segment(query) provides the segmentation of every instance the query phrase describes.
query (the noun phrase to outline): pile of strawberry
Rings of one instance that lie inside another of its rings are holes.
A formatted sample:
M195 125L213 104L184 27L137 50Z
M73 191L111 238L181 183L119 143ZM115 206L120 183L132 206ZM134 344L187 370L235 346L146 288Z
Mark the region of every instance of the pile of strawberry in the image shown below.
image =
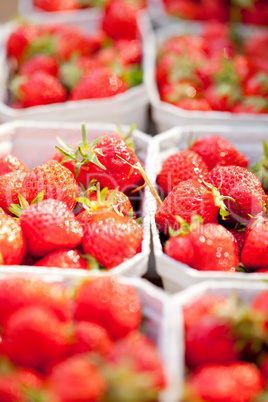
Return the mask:
M136 221L136 214L127 195L143 184L143 179L138 170L132 168L132 165L140 165L139 159L119 134L105 135L88 144L84 124L82 142L70 146L59 140L62 146L47 162L30 170L15 155L5 154L0 157L0 253L1 265L31 265L53 267L90 269L98 267L108 269L115 267L141 251L143 232L142 226Z
M247 0L245 1L237 0L163 0L164 5L166 12L174 16L185 19L206 21L209 20L215 20L223 22L232 21L252 24L263 25L268 25L268 5L266 0Z
M166 384L163 366L155 344L140 329L142 318L142 306L136 289L132 286L120 283L117 279L109 277L92 278L82 283L70 292L59 284L43 282L37 279L18 277L10 277L0 281L0 311L1 333L0 358L1 362L0 385L0 400L16 402L58 402L95 401L110 402L155 401L159 393Z
M227 25L219 23L206 23L202 35L184 35L171 37L164 42L159 49L156 68L156 79L161 100L186 110L217 111L227 111L235 113L268 113L268 57L265 51L268 45L268 34L264 32L253 35L246 39L235 32Z
M184 307L185 366L187 367L183 402L197 402L201 401L212 402L264 402L268 400L267 392L268 386L268 291L262 291L253 296L250 301L240 300L236 294L230 297L222 297L211 294L200 296Z
M108 4L118 2L118 0L32 0L34 7L48 12L61 11L74 10L95 7L107 7ZM132 0L131 2L128 0L123 0L123 2L127 4L131 7L136 6L140 8L145 7L145 3L144 0Z
M21 25L10 34L6 45L8 59L10 67L10 85L11 93L8 103L11 107L20 108L70 101L110 97L123 92L134 86L141 84L143 79L143 72L141 67L142 53L142 46L137 21L138 9L129 5L122 0L116 0L107 7L102 23L102 29L92 34L88 34L72 26L66 25L50 25L38 26L27 24Z
M246 156L238 151L232 144L223 138L217 135L201 137L193 143L189 149L180 151L170 156L163 164L161 172L157 175L157 182L162 193L166 197L155 213L155 222L162 235L164 246L164 252L169 256L197 270L235 272L236 270L250 272L268 272L268 225L267 210L268 174L268 145L264 142L265 156L248 171L248 160Z

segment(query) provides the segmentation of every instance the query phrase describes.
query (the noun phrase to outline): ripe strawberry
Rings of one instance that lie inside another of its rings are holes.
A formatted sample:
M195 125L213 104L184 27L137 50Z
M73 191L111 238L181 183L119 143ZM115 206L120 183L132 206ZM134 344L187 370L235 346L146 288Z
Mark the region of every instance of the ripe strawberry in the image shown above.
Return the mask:
M145 382L141 390L138 387L138 379L136 382L136 388L133 389L133 395L141 391L141 395L137 394L136 396L136 400L140 400L142 393L150 392L157 397L157 393L162 389L163 389L166 383L164 371L162 363L156 347L150 339L146 336L137 331L133 331L124 338L115 343L108 360L112 363L111 368L112 377L115 376L115 380L108 375L107 377L109 385L109 379L116 381L116 372L124 370L128 373L129 377L128 381L120 383L119 396L114 395L114 400L126 400L129 392L128 383L131 384L131 377L141 376Z
M213 402L240 402L250 402L254 400L258 397L264 388L264 381L259 370L254 364L246 362L239 362L225 365L216 364L206 365L201 367L192 374L187 381L186 386L186 396L185 401L190 402L202 400Z
M268 219L256 219L251 228L247 232L247 233L243 249L241 255L241 261L245 266L249 270L254 270L260 268L268 268L268 260L267 256L268 248Z
M124 92L128 89L124 82L112 71L106 68L93 69L90 73L85 75L71 93L70 100L94 99L99 98L104 98L113 96Z
M20 75L31 75L38 71L42 71L55 77L57 77L58 73L58 62L55 57L47 55L39 54L38 54L27 60L21 65L21 66L19 71Z
M50 253L38 261L33 265L37 266L48 267L54 267L68 269L66 268L79 269L84 269L88 270L93 268L87 260L81 256L81 254L78 250L69 249L65 250L57 250Z
M6 214L1 214L0 217L0 259L2 265L18 265L22 262L24 255L26 251L26 244L24 235L20 226L18 222L10 216Z
M203 180L208 170L206 163L203 160L197 153L190 150L184 150L176 153L172 155L166 159L162 166L161 172L157 175L157 181L166 196L172 189L180 183L189 179L193 179L202 183Z
M115 41L115 47L119 52L119 57L120 63L124 66L128 66L134 64L141 63L142 59L142 44L140 40L119 39Z
M213 135L214 136L209 136L203 137L195 141L190 148L193 151L197 153L201 156L208 167L209 170L212 170L215 166L238 165L236 166L248 167L248 160L246 156L238 151L231 143L222 137Z
M74 316L77 321L83 321L96 322L104 327L112 338L116 339L125 337L130 332L139 328L141 321L141 304L137 292L133 287L120 283L117 279L110 277L102 277L86 281L77 290L75 297L75 305Z
M244 97L243 100L235 105L232 110L233 113L249 113L260 114L267 113L268 111L268 104L267 99L264 98L260 96L252 96L248 97Z
M39 8L45 11L56 11L73 10L79 8L79 2L76 0L34 0L33 2L34 6Z
M236 221L242 224L247 224L250 219L249 215L254 216L261 212L266 203L264 191L258 178L252 173L245 168L237 166L222 166L214 168L211 172L209 172L205 180L207 182L218 188L221 195L231 197L236 201L234 202L228 199L224 201L230 213L227 221Z
M238 246L239 256L241 259L241 254L244 246L246 234L246 231L243 229L240 230L236 228L232 228L228 230L233 234L233 236L236 238Z
M244 48L245 53L248 57L253 66L257 69L263 70L264 72L268 73L268 58L266 52L263 52L263 49L267 48L268 42L268 36L266 32L262 32L257 35L251 36L246 40Z
M11 154L4 154L0 156L0 175L3 175L7 173L16 172L23 172L27 173L29 170L27 166L19 159L15 156Z
M267 2L264 0L254 0L250 6L248 7L242 8L241 11L242 21L245 23L253 24L258 25L266 25L267 27L268 19L268 9Z
M242 83L246 82L254 73L254 69L249 60L245 55L244 55L239 54L235 56L233 60L234 64L234 68L236 73L239 77Z
M10 57L14 57L19 63L26 57L28 49L31 43L32 43L36 40L38 40L42 33L42 29L38 27L26 24L28 25L22 25L15 29L10 35L7 42L7 55Z
M139 9L135 4L121 0L110 0L106 6L102 22L102 27L105 33L112 38L116 39L120 38L135 39L138 37L138 31L137 16Z
M69 358L55 365L54 365L48 378L48 382L50 387L55 393L58 398L61 402L86 401L99 401L106 389L106 382L97 368L89 360L86 355L77 355Z
M76 198L78 197L79 191L78 186L74 177L70 170L63 166L58 161L51 160L33 169L27 173L23 181L22 186L21 195L30 203L36 198L39 193L45 190L43 199L53 199L58 200L66 204L69 209L73 209L76 204Z
M177 16L184 19L195 20L197 17L198 10L199 6L199 4L192 2L188 0L166 0L164 1L166 8L167 12L172 15Z
M68 321L71 317L71 303L66 289L59 285L54 283L47 283L37 279L22 277L8 277L0 280L0 317L1 325L14 313L24 307L31 306L39 306L52 311L60 321Z
M11 172L0 176L0 207L4 209L5 211L9 213L9 212L8 208L13 204L18 204L19 200L18 193L20 193L22 189L22 184L26 174L27 173L18 171L19 172Z
M217 21L226 22L229 20L229 11L227 6L226 8L226 2L223 0L217 0L212 2L209 0L202 0L200 3L197 14L196 19L201 20L213 20Z
M89 217L84 228L84 236L82 242L82 246L85 253L93 256L102 265L106 268L110 269L115 267L134 256L141 251L143 232L142 226L134 220L126 216L122 216L113 211L109 212L96 212Z
M242 98L240 87L233 84L226 82L216 85L212 85L207 88L204 94L204 98L205 98L213 110L220 111L231 111L235 104L241 100Z
M75 324L75 330L74 335L75 341L72 347L72 353L76 354L87 353L89 352L98 354L102 356L107 356L110 352L113 346L113 342L110 337L106 329L100 325L94 323L83 321L81 321Z
M66 325L59 321L57 317L50 310L37 306L29 306L20 309L11 315L7 321L5 326L4 343L6 352L11 361L18 364L40 369L47 365L64 356L68 349L68 339L66 333Z
M251 77L245 84L244 87L244 94L248 96L256 96L261 95L265 97L267 97L268 93L268 73L260 72Z
M21 212L20 221L22 229L28 243L28 249L32 255L41 257L52 251L60 249L73 248L79 245L83 237L83 231L81 226L78 221L76 221L75 216L71 210L63 203L57 200L49 199L29 206Z
M170 238L165 245L164 250L167 255L176 260L184 263L195 269L203 271L222 271L235 272L235 266L239 263L237 243L233 235L221 225L213 223L197 226L189 233L184 236L179 236ZM185 242L187 246L186 251L184 247Z
M189 223L191 222L191 217L195 215L200 215L205 223L212 222L218 222L218 217L219 207L216 201L216 196L207 188L195 180L190 179L182 182L171 191L164 201L161 206L159 206L155 214L156 225L161 232L168 234L169 226L174 230L178 230L181 226L180 220L182 219ZM175 216L179 216L181 219L177 220Z
M211 315L205 315L207 316L201 317L189 325L188 326L185 332L185 357L187 366L193 369L208 363L220 363L225 364L234 362L238 360L240 354L237 349L236 340L235 336L232 333L232 328L230 324L227 320Z
M177 106L185 110L196 111L210 111L212 110L211 106L207 100L205 99L183 99L176 103L176 107Z
M262 316L262 320L264 320L264 323L267 330L268 328L268 313L267 315L268 307L268 291L264 290L255 297L251 304L251 307L253 311L254 315L256 315L260 313Z
M29 107L54 103L64 102L66 100L67 94L65 89L60 83L58 79L47 73L43 71L38 71L30 76L19 76L14 79L11 85L15 99L23 103L23 107Z

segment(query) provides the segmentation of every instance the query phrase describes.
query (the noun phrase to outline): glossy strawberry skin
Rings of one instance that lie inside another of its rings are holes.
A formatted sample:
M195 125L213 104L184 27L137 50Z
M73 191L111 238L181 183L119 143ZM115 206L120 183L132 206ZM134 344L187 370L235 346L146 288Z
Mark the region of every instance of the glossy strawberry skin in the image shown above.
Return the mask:
M234 198L240 209L240 214L235 203L229 200L224 201L229 211L230 215L227 219L231 222L239 222L246 225L250 219L249 215L255 216L262 211L265 204L265 193L258 178L246 169L238 166L223 166L214 168L205 178L205 181L213 185L214 187L219 188L219 191L222 196L229 196Z
M168 234L168 228L171 227L175 230L180 229L180 223L175 218L175 216L179 216L190 223L192 215L200 215L205 223L211 222L218 223L218 215L219 207L215 207L215 200L213 194L204 186L195 180L189 179L189 180L182 182L171 191L164 201L161 206L159 206L155 214L156 225L161 232Z
M83 231L81 225L76 221L75 216L72 211L68 209L66 205L58 200L48 199L32 205L23 210L20 217L21 226L28 243L28 249L32 255L41 257L50 252L58 249L73 248L79 245L83 237Z
M45 189L44 198L42 199L53 199L58 200L66 204L69 209L73 209L76 204L76 198L78 197L79 189L74 177L70 170L63 166L57 161L52 160L31 170L25 177L23 181L21 193L30 204L37 196L41 192Z
M85 270L90 269L89 265L86 260L81 257L81 253L77 250L71 249L65 250L57 250L50 253L38 261L33 265L37 266L48 267L54 267L68 269L68 268L75 269L83 269Z
M208 170L207 166L200 155L190 150L184 150L172 155L163 163L161 171L157 177L157 182L163 191L166 196L170 191L181 182L190 179L198 180L201 184Z
M18 193L22 193L22 186L23 180L26 174L25 172L14 171L16 172L11 172L0 176L0 207L4 209L7 213L11 212L7 209L13 204L19 204L19 200Z
M74 316L77 321L84 321L95 322L107 329L110 336L114 339L119 339L124 337L130 332L139 328L141 321L141 306L138 295L135 289L130 286L119 283L117 279L110 277L102 277L89 281L85 281L78 290L76 294Z
M20 71L19 71L21 75L31 75L38 71L43 71L55 77L57 77L58 71L58 63L55 57L46 55L39 55L39 54L35 56L24 62L21 66Z
M236 166L248 167L248 161L247 157L239 152L230 142L219 136L206 136L208 137L203 137L194 142L190 149L194 151L200 155L203 159L208 167L209 170L212 170L215 166L238 165Z
M50 310L56 315L59 320L64 322L71 319L71 305L69 297L66 290L61 286L57 284L44 282L36 279L20 277L8 277L0 281L0 318L1 326L8 318L8 317L20 309L27 306L40 306Z
M6 214L0 214L0 248L1 264L6 265L19 265L22 261L26 251L26 244L25 237L22 231L21 227L17 221L10 216Z
M4 154L0 156L0 175L2 175L13 172L23 172L27 173L29 170L27 166L18 158L15 156L11 154Z
M219 224L211 223L194 228L196 229L183 237L173 237L169 239L164 248L166 254L176 260L181 261L181 259L191 267L203 271L220 271L235 272L235 266L239 263L237 242L233 235L229 231ZM186 239L187 243L190 239L191 249L191 254L188 249L186 256L183 247L183 239ZM189 258L187 262L187 256L189 254Z
M72 347L72 353L76 354L87 353L94 353L98 354L102 356L107 356L110 352L113 346L113 342L110 337L106 329L102 326L92 322L80 321L75 324L75 328L74 335L75 341Z
M252 401L259 396L264 387L264 381L258 368L254 364L246 362L236 362L238 363L226 364L228 365L212 364L202 366L191 375L187 382L188 391L192 397L191 401L198 400L204 400L214 402L237 402L239 394L239 402L248 402ZM245 378L247 378L246 384L245 382Z
M249 270L255 270L259 268L268 268L268 260L267 256L268 250L268 220L264 219L263 221L257 220L247 232L243 249L241 255L241 261L245 266Z
M28 306L17 311L8 318L5 327L5 338L4 340L5 350L10 359L15 363L34 368L41 368L64 356L68 349L68 340L65 334L65 324L59 321L55 315L49 310L36 306Z
M139 9L130 3L120 0L111 0L106 6L102 23L102 27L106 34L112 38L121 38L136 39L138 35L137 12Z
M97 259L98 262L108 269L114 268L125 261L131 258L141 251L143 235L143 228L134 220L125 216L121 216L112 211L111 212L101 213L96 212L89 218L84 229L85 233L82 242L82 246L85 253L90 255Z

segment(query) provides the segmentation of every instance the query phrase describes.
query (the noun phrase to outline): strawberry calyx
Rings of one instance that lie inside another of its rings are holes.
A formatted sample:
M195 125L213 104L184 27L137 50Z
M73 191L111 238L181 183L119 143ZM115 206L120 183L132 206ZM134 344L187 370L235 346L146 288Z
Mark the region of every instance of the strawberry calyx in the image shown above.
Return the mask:
M86 261L88 265L88 269L91 270L106 270L97 260L97 259L92 256L88 254L81 254L81 257Z
M25 76L21 76L17 75L19 76L14 77L11 81L9 88L13 97L13 98L18 100L23 101L24 95L22 90L21 89L21 85L23 85L26 81L27 83L27 79Z
M98 159L97 154L104 156L100 148L95 148L98 143L104 139L104 136L98 138L94 140L90 143L88 143L85 124L83 122L82 127L82 142L78 143L77 148L73 148L67 144L61 139L57 136L57 140L64 149L56 146L55 148L65 156L62 160L61 164L71 161L75 162L74 167L76 178L78 177L81 167L90 163L92 163L96 165L106 171L106 167L100 163Z
M45 191L45 189L44 189L32 200L30 204L29 203L20 193L18 193L19 203L20 204L11 204L11 206L7 208L11 213L17 217L20 217L22 210L26 209L30 205L36 204L42 201L44 197Z
M60 68L60 75L61 81L66 88L70 91L78 84L83 76L83 70L77 66L73 60L70 61L62 64Z
M77 202L79 202L83 204L84 209L89 211L91 212L95 212L103 209L112 210L118 214L119 215L123 216L122 210L123 208L122 204L119 211L118 206L116 203L116 195L119 189L119 187L113 190L111 194L109 195L107 199L106 198L108 187L104 187L101 191L100 189L100 185L101 184L97 183L96 188L97 197L97 201L93 201L88 198L84 197L79 197L77 198Z
M31 58L32 57L37 54L42 54L51 55L55 54L55 41L52 36L48 33L44 33L38 37L33 41L28 44L26 55L27 59Z
M266 193L268 192L268 146L265 140L263 140L264 155L262 157L258 163L253 164L249 170L257 176L261 182L263 188Z
M169 228L169 236L171 237L184 236L188 234L203 224L203 220L201 216L197 215L195 215L191 216L191 220L190 223L189 223L181 217L177 215L175 217L176 221L180 223L180 227L178 230L174 230L170 225Z
M132 124L130 128L128 133L125 133L122 129L120 125L118 125L116 126L117 130L117 132L121 137L124 142L136 153L138 151L135 149L135 145L133 137L133 133L136 128L136 125L134 124Z

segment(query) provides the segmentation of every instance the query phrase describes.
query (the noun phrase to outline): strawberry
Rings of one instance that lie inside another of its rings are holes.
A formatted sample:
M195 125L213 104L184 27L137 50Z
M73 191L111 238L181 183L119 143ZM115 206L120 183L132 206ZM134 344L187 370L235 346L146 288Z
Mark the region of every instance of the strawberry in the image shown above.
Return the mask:
M264 0L254 0L250 7L246 7L241 10L242 22L247 23L258 25L267 25L268 21L268 9L267 2Z
M75 341L72 347L72 353L76 354L87 353L96 353L102 356L107 356L110 352L113 346L113 342L110 337L106 329L100 325L96 323L88 322L84 321L80 321L75 324L75 330L74 335Z
M239 87L227 82L222 83L217 85L212 85L207 88L204 94L205 98L213 110L220 111L231 111L233 107L237 102L241 100L242 94L241 96L241 91Z
M141 251L143 232L142 226L134 220L126 216L122 216L113 211L109 212L97 212L88 217L86 225L84 227L84 236L82 242L82 246L85 253L93 256L102 265L106 268L110 269L115 267L134 256Z
M141 307L138 295L135 289L128 285L124 285L114 278L110 277L101 277L93 280L85 281L77 291L75 297L75 305L74 316L77 321L84 321L95 322L104 327L112 338L117 339L123 338L130 332L139 328L141 321Z
M103 377L97 368L89 360L86 355L77 355L69 358L55 365L54 365L48 378L49 387L54 391L59 401L63 402L84 401L92 402L95 401L99 401L106 389L106 383Z
M0 217L0 259L2 265L19 265L22 261L23 258L26 251L26 244L24 235L20 226L18 222L10 216L6 214L1 214Z
M268 35L266 32L262 32L257 35L251 36L246 40L245 45L245 53L250 60L250 61L255 68L262 70L266 73L268 73L268 58L266 52L263 52L263 49L267 47L268 43Z
M66 326L61 322L57 318L51 311L37 306L29 306L20 309L11 315L7 321L5 326L4 343L6 352L9 358L15 363L39 369L46 365L50 364L57 359L63 357L68 349L68 340L65 334Z
M119 52L119 57L120 61L123 66L128 66L132 64L134 64L141 63L142 59L142 44L140 40L134 39L136 40L130 39L119 39L115 41L115 47Z
M112 38L117 39L119 38L136 39L138 35L138 31L137 16L139 9L136 5L126 1L122 0L110 0L107 5L105 9L103 18L102 23L102 27L105 33Z
M19 71L20 75L31 75L38 71L42 71L55 77L57 77L58 73L58 62L55 57L47 55L37 54L39 55L34 56L28 60L25 61L21 66Z
M218 188L221 195L231 197L235 200L235 202L228 199L224 201L231 215L227 219L230 221L236 221L243 224L247 224L250 219L249 215L254 216L261 212L266 204L264 191L258 178L252 173L245 168L237 166L219 166L221 167L216 167L209 173L205 179L206 182L211 184L215 187Z
M79 2L76 0L34 0L33 3L35 7L42 9L42 10L51 12L52 11L56 11L73 10L79 8Z
M191 232L183 236L171 237L165 245L164 250L168 256L184 263L195 269L203 271L222 271L235 272L235 266L239 263L237 243L233 235L221 225L214 223L210 223L199 226L195 226ZM184 248L186 243L186 251Z
M245 237L246 233L244 228L239 229L237 228L232 228L228 230L233 234L233 236L236 238L238 246L239 256L240 258L244 245L245 241Z
M268 111L268 104L267 99L264 98L260 96L250 96L248 97L244 97L242 101L237 103L233 108L232 111L234 113L249 113L260 114L267 113Z
M33 41L38 40L42 34L42 29L38 27L26 24L28 25L22 25L15 29L10 35L8 39L6 47L7 47L7 53L9 57L13 57L19 62L23 61L27 55L28 49L30 45Z
M209 0L202 0L200 3L196 17L196 19L201 20L214 20L223 22L227 22L229 19L229 11L227 7L226 8L226 4L225 0L217 0L212 2Z
M248 96L256 96L261 95L267 98L268 94L268 73L260 72L251 77L245 84L244 87L244 94Z
M241 261L245 266L249 270L254 270L260 268L268 268L268 260L267 256L268 248L268 219L259 220L255 221L249 231L246 237L243 249L241 255Z
M72 148L65 144L61 140L61 144L66 151L62 150L60 151L69 158L64 158L64 165L70 169L75 174L77 182L82 184L86 189L93 178L100 183L100 188L107 187L114 190L118 185L120 191L126 193L131 191L138 186L142 185L144 181L140 173L137 169L131 167L140 163L134 152L124 141L118 134L106 135L95 140L89 144L87 140L86 129L82 124L82 141L78 144L76 148Z
M81 226L78 221L76 221L75 216L71 210L63 203L57 200L49 199L29 206L21 212L20 219L21 226L28 243L28 248L31 254L35 256L41 257L52 251L60 249L73 248L79 245L83 237L83 231Z
M43 199L53 199L58 200L66 204L69 209L73 209L75 206L79 191L78 186L73 175L70 170L63 166L58 161L51 160L42 165L36 167L25 175L22 185L21 195L30 203L35 199L40 192L44 191L44 195Z
M172 15L180 17L180 18L192 20L197 18L198 9L199 5L197 3L191 2L188 0L164 0L165 6L168 13Z
M27 173L29 170L27 166L18 158L15 156L11 154L4 154L0 156L0 175L3 175L7 173L16 172L23 172Z
M218 222L218 218L219 206L216 205L216 196L207 188L195 180L189 179L190 180L183 181L171 191L164 201L161 206L159 206L155 214L155 218L156 224L159 230L167 235L170 226L174 230L180 229L181 225L180 221L182 219L189 223L191 222L191 217L195 215L201 216L205 223L212 222ZM175 216L179 216L181 219L177 220Z
M216 166L220 166L235 165L244 167L248 167L248 160L246 156L238 151L231 143L222 137L212 135L214 136L209 136L203 137L197 140L191 145L190 149L195 152L199 154L203 159L208 167L209 170L211 170Z
M50 283L31 278L17 277L8 277L0 281L0 316L1 326L8 318L8 317L20 309L27 306L39 306L52 311L60 321L68 321L71 317L71 305L67 290L58 284Z
M34 264L35 266L50 267L64 268L64 269L68 268L77 269L85 269L85 270L93 268L93 263L91 268L89 261L81 256L81 253L77 250L69 249L64 250L57 250L50 253L46 255L46 256L39 260Z
M185 402L190 402L202 400L213 402L251 402L260 395L264 388L264 381L259 370L254 364L246 362L236 362L238 363L226 364L227 365L216 364L206 365L201 367L192 374L187 381L186 386L186 393Z
M176 107L177 106L185 110L196 111L210 111L212 110L211 106L207 100L205 99L183 99L176 103Z
M88 99L103 98L110 97L124 92L127 90L127 86L125 84L115 73L110 70L106 68L99 68L93 70L89 73L85 75L71 93L70 100L77 100Z
M18 193L20 193L22 189L22 185L24 177L25 177L26 173L18 171L19 172L11 172L0 176L0 207L4 209L5 211L9 213L8 207L9 208L13 202L13 204L18 204L19 200Z
M23 104L23 107L29 107L54 103L65 102L67 95L66 91L57 78L43 71L38 71L30 76L19 76L14 79L11 84L13 94L15 98Z
M165 195L169 194L172 189L180 183L189 179L193 179L202 183L203 180L208 170L206 163L203 160L201 156L191 150L184 150L176 153L172 155L166 159L162 166L161 172L157 175L157 182L162 189Z

